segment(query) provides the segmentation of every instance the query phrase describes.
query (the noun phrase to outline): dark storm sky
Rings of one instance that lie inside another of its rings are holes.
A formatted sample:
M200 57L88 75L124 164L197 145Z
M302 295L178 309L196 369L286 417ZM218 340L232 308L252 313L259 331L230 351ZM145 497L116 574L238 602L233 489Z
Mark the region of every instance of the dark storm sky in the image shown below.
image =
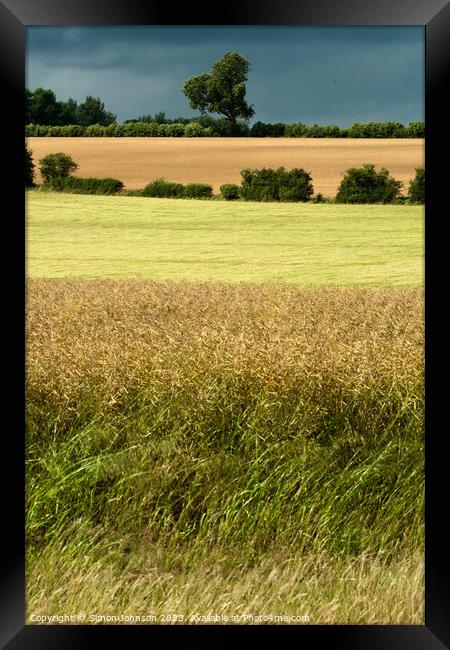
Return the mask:
M247 86L247 100L255 109L254 120L348 125L355 121L401 121L424 120L424 31L422 27L140 27L30 27L27 31L27 88L34 89L40 86L54 90L59 101L72 97L82 102L88 94L101 97L106 109L116 114L119 121L162 110L170 117L195 115L181 90L186 78L209 70L212 64L226 52L232 50L244 55L251 63Z

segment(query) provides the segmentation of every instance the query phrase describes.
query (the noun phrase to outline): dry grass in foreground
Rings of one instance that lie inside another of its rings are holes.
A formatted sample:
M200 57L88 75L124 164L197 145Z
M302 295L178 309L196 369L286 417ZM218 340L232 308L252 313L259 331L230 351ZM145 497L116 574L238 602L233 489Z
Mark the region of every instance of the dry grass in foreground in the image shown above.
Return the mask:
M85 612L87 624L139 623L137 616L154 616L143 622L151 624L325 624L424 624L424 562L422 553L406 554L388 565L376 558L364 555L356 558L338 560L324 556L283 555L281 551L265 558L258 566L249 568L238 563L232 568L223 568L228 558L215 555L186 572L160 569L151 558L136 555L132 569L118 572L111 563L101 562L93 563L85 556L68 557L66 548L46 550L28 573L27 623L34 622L30 617L53 616L55 624L63 614Z
M27 617L79 612L108 615L175 613L181 615L309 615L312 623L423 623L423 294L422 290L342 289L302 289L279 285L176 284L135 281L71 281L29 280L27 300Z

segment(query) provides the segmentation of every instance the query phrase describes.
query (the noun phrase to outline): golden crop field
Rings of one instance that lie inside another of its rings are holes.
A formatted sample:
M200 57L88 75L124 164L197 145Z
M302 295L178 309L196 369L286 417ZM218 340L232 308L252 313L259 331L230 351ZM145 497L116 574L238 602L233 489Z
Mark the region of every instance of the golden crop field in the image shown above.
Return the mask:
M419 289L304 288L275 285L158 282L135 280L39 280L27 282L27 618L84 611L106 615L152 613L158 623L166 613L177 613L177 623L191 624L200 611L231 617L235 613L308 615L312 624L423 624L423 291Z
M424 141L420 139L252 138L161 138L154 137L106 138L83 137L69 138L33 137L27 139L36 164L44 155L61 151L70 155L79 165L76 175L87 177L114 177L124 182L126 189L142 188L156 177L183 183L194 182L210 183L218 193L221 183L240 183L240 170L245 167L255 168L284 166L288 169L302 167L312 174L315 191L330 197L334 196L343 174L348 168L368 163L387 167L393 176L405 183L405 190L417 167L424 166ZM36 179L41 182L40 174Z

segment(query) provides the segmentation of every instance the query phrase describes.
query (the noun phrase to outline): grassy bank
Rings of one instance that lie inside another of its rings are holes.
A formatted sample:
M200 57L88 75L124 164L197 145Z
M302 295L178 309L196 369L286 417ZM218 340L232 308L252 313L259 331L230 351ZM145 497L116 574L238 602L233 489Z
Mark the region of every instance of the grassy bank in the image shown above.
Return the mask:
M280 281L308 286L327 285L388 286L423 286L423 208L419 206L377 206L243 203L128 197L100 197L34 192L27 192L27 273L29 277L141 278L153 280L251 282Z
M310 615L310 623L423 623L422 547L423 543L423 297L421 289L294 288L284 284L247 285L98 281L28 280L27 304L27 616L81 611L99 614L142 613L215 614Z

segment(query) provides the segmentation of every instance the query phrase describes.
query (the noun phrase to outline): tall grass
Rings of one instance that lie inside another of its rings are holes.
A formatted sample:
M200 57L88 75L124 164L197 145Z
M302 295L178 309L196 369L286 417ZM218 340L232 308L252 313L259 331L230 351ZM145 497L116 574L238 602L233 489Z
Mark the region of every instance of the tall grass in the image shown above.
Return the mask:
M100 611L130 610L145 602L157 612L172 606L187 616L194 611L238 611L244 604L268 613L277 601L282 613L298 611L302 598L315 613L314 622L421 622L421 555L423 539L423 322L421 290L294 289L285 285L165 284L134 281L29 281L27 287L27 494L28 612L60 612L69 606ZM60 568L48 577L47 569L52 563Z

